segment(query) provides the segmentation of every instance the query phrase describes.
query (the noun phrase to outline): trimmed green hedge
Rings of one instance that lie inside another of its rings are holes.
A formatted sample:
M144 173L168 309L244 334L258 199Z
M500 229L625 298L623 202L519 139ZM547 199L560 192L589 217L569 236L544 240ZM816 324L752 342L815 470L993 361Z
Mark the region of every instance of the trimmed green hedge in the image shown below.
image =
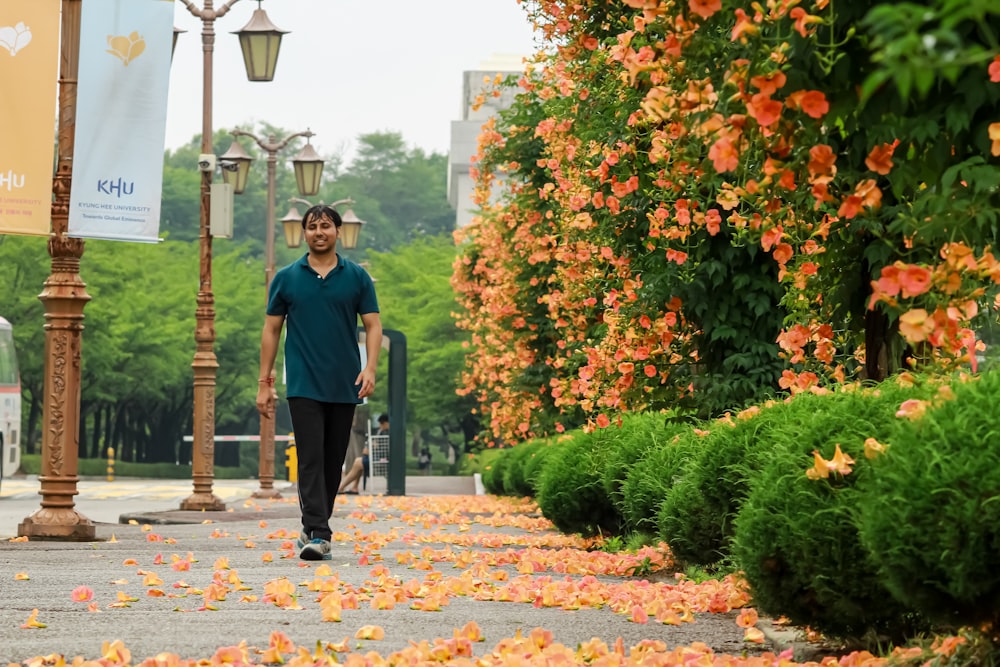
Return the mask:
M601 476L608 450L608 428L590 433L575 431L567 441L560 444L559 455L548 457L539 474L536 501L544 516L563 532L591 536L599 534L618 534L622 525L622 518L606 493L601 480Z
M884 443L900 425L895 413L905 400L928 393L928 388L903 387L891 380L873 389L798 397L795 402L812 413L806 424L796 419L773 426L768 437L773 440L767 462L751 480L749 493L735 521L733 552L751 587L755 605L765 613L786 616L796 625L806 625L832 636L845 637L886 634L897 640L910 635L922 624L910 607L893 599L861 543L855 521L860 497L854 486L871 471L865 452L865 440L870 437ZM815 465L814 452L831 461L838 446L855 461L849 474L831 473L829 479L810 479L805 472Z
M874 474L859 481L860 537L881 579L893 595L939 623L953 627L991 625L995 630L1000 619L1000 411L996 408L1000 390L1000 371L992 370L968 382L954 382L943 395L939 394L918 421L905 420L888 442L887 452L873 463Z
M733 521L749 491L750 478L763 466L777 441L770 433L779 426L787 432L808 431L816 408L811 400L798 398L769 402L758 410L729 422L718 420L709 426L710 433L703 438L702 445L682 467L677 480L667 491L657 515L658 537L669 544L676 558L687 564L708 566L730 556L730 544L734 532Z
M496 495L505 495L505 490L503 480L505 469L510 459L510 454L512 450L509 448L494 450L497 452L487 461L483 462L481 475L484 488L488 493Z
M653 412L624 415L620 426L610 426L603 431L606 436L604 460L604 466L601 472L601 482L607 495L618 511L624 515L625 500L623 487L635 464L649 452L658 447L666 435L675 433L677 429L671 429L666 426L672 415L666 413Z
M530 496L534 495L534 490L525 475L525 471L527 460L532 457L534 453L544 445L544 441L538 440L521 443L510 449L504 451L505 462L503 469L502 487L506 495L518 497Z
M622 485L621 513L627 528L634 531L655 532L658 508L675 482L684 463L698 452L702 445L702 437L697 434L691 424L670 422L665 424L662 432L650 448L643 452L643 456L632 464Z
M661 532L680 561L707 565L724 556L728 565L743 571L759 610L837 638L856 639L872 648L874 641L902 642L928 630L1000 626L1000 488L1000 413L993 408L1000 391L1000 369L953 388L955 399L938 394L943 379L909 375L866 388L851 386L826 394L801 394L790 401L764 406L758 414L730 425L722 422L683 424L659 414L631 415L615 425L589 433L577 431L492 452L477 462L492 493L534 494L542 513L563 532L590 535L642 534L660 521ZM912 422L896 416L901 404L910 399L933 401L923 418ZM807 470L823 471L838 448L851 459L848 470L810 479ZM869 460L868 439L889 445L888 454Z
M569 439L565 436L560 436L560 438L543 441L541 445L531 452L523 461L523 476L531 491L530 496L537 496L541 475L548 460L554 456L559 456L561 451L562 443Z
M157 479L192 479L192 466L167 463L140 463L116 461L114 467L114 476ZM255 479L258 475L257 463L255 460L253 470L243 467L229 467L217 466L213 467L215 479ZM78 459L78 475L82 477L107 477L107 459ZM21 470L26 474L41 475L41 455L23 454L21 458ZM277 461L275 479L285 479L283 461L279 472Z

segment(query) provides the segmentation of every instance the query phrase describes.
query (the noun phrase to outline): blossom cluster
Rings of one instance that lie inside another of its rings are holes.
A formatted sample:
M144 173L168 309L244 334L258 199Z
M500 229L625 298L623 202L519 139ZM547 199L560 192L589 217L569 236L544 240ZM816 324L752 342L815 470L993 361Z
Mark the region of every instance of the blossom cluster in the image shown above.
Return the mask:
M950 127L940 136L927 136L921 126L933 121L916 101L892 105L893 87L866 93L848 59L866 59L857 26L829 0L624 0L617 2L538 0L526 4L547 47L526 68L515 107L484 127L476 162L478 219L458 236L464 247L453 281L463 309L458 322L473 338L463 392L475 393L490 421L491 438L515 442L577 426L604 427L622 413L699 400L707 381L752 375L762 356L753 357L746 341L760 340L784 366L773 374L760 370L760 386L799 391L864 373L873 380L905 363L888 355L897 332L910 344L910 362L951 365L975 361L975 317L992 308L997 265L987 246L998 167L987 160L1000 154L1000 122ZM1000 81L1000 55L968 65L982 83ZM986 104L964 110L971 116L991 113ZM771 333L766 316L785 323ZM972 218L959 236L954 225ZM747 394L730 393L733 404Z

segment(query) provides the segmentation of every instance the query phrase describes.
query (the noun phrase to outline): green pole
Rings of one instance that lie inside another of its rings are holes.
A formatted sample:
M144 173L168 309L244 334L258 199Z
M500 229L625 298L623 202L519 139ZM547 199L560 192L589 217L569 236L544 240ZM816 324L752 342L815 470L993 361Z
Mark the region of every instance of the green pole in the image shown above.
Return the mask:
M387 482L387 495L405 495L406 451L407 360L406 337L402 332L390 329L383 329L383 337L389 341L388 352L388 411L390 427L389 444L389 460ZM359 334L364 332L363 326L357 328Z
M405 495L406 453L407 360L406 337L402 332L391 330L383 330L383 335L389 339L388 402L388 411L390 423L389 447L390 451L387 484L387 495Z

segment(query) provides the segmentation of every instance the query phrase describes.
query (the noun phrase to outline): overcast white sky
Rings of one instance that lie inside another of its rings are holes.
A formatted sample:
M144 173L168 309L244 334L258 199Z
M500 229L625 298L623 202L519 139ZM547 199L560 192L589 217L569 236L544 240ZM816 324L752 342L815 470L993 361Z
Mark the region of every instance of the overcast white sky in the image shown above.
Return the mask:
M443 153L448 152L451 121L461 119L462 72L476 69L496 55L528 56L534 52L533 33L522 7L514 0L268 0L260 4L276 27L290 31L283 39L274 82L247 82L237 37L231 33L243 27L259 4L254 0L239 0L224 17L215 20L213 123L215 130L266 122L291 132L309 129L316 133L313 143L321 154L342 152L350 160L359 134L398 130L409 145ZM185 144L202 131L202 75L201 24L180 2L176 2L175 26L187 31L178 41L172 62L165 146L171 150ZM203 8L203 0L193 0L195 7ZM213 0L217 9L225 0Z

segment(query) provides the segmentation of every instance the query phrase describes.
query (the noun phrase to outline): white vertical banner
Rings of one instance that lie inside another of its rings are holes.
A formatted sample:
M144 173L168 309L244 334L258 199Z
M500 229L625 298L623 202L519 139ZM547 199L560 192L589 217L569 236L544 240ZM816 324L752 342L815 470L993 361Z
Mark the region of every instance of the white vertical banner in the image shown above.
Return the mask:
M88 0L82 4L81 36L74 159L69 218L69 236L129 241L158 242L161 203L168 86L173 34L174 7L172 0Z

